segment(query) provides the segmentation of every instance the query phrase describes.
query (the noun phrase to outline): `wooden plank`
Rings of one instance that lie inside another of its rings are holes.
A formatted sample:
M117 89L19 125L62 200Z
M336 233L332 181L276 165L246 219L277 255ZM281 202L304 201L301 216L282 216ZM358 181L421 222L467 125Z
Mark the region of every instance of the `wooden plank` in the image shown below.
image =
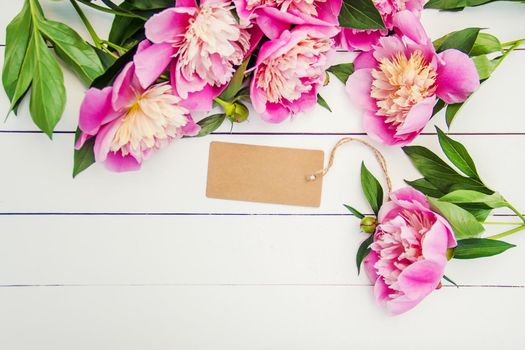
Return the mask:
M145 163L142 171L122 174L112 173L100 165L95 165L76 179L71 178L73 135L59 133L51 143L43 134L0 134L0 155L2 159L0 212L160 212L183 213L290 213L313 214L346 214L343 203L351 204L365 213L368 207L362 195L358 177L360 164L363 160L377 176L382 179L380 171L372 154L361 145L347 144L339 151L333 168L324 180L322 202L320 209L277 205L218 200L205 198L206 176L209 142L214 140L275 146L330 150L340 136L275 136L215 135L206 139L187 139L175 143L154 155ZM498 190L520 209L525 210L525 187L516 185L521 183L525 170L517 158L519 153L525 146L525 136L470 136L457 137L470 151L486 183ZM399 148L382 148L388 161L395 188L404 186L403 179L415 179L419 175ZM437 136L421 136L418 143L438 151Z
M422 21L429 35L433 38L437 38L451 31L471 27L488 28L492 34L499 36L504 41L516 40L525 37L525 29L522 24L523 8L521 3L500 2L475 8L468 8L459 13L449 12L441 12L433 10L423 10ZM70 3L66 1L40 0L46 16L50 19L65 22L79 32L87 40L89 37L80 20L73 10ZM106 37L109 32L112 16L79 4L82 8L98 33L100 37ZM0 14L0 23L8 24L22 7L23 1L11 2L3 8ZM0 29L0 44L5 44L5 24Z
M0 217L0 270L0 285L210 285L214 284L249 285L369 285L366 275L358 276L355 264L355 256L358 246L367 236L359 231L359 220L349 216L330 217L294 216L16 216ZM525 233L505 239L519 246L497 257L467 261L454 260L449 263L445 274L461 285L525 286L525 271L522 267ZM511 228L503 225L490 225L486 234L495 234ZM509 221L509 217L491 219Z
M209 287L130 287L16 288L0 288L0 325L3 330L0 345L4 349L44 350L66 349L89 350L138 349L286 349L329 349L338 350L360 348L419 349L438 350L454 346L458 348L495 349L520 349L525 347L525 336L522 330L522 318L525 307L525 288L471 288L465 289L445 288L429 297L416 310L396 318L388 317L373 304L370 287Z
M525 133L525 120L522 116L520 104L522 90L521 85L525 78L525 67L522 63L525 56L525 51L518 51L509 56L489 80L484 83L465 105L457 116L452 126L451 132L464 133ZM244 123L236 124L232 128L230 123L226 122L218 131L223 132L278 133L361 133L361 113L355 106L351 104L344 90L344 85L333 76L331 84L321 90L321 94L332 108L333 114L318 105L313 111L297 115L292 119L276 125L263 122L256 113L252 112L250 120ZM57 131L74 131L77 125L80 106L86 87L67 70L65 72L68 99L65 112L57 127ZM34 125L29 115L28 100L21 104L19 116L10 115L6 123L0 123L0 131L33 131L38 130ZM435 132L433 125L436 123L445 130L444 111L434 118L425 131L431 133ZM3 91L0 95L0 115L6 115L9 108L9 102ZM337 62L348 62L352 55L339 53ZM0 64L3 64L3 54L4 48L0 47ZM197 113L194 117L198 120L207 114Z

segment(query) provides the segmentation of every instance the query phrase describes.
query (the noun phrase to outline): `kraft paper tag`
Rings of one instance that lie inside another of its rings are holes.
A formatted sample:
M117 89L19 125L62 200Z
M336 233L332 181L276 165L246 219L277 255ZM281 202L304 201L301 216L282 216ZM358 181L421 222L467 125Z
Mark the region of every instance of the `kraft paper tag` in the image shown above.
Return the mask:
M322 184L322 177L316 181L307 181L306 177L324 168L324 152L320 150L313 150L273 147L220 142L211 142L209 152L208 175L206 196L211 198L293 205L315 207L320 207Z

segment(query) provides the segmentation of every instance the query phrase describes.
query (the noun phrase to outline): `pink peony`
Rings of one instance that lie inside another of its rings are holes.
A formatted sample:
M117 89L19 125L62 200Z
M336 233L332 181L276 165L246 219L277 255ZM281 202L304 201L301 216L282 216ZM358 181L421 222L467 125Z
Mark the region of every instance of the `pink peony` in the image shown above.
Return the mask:
M241 20L241 23L248 23L255 21L265 35L272 39L276 38L285 30L289 30L292 25L303 25L305 24L323 26L338 26L338 16L341 9L342 0L234 0L237 12Z
M262 36L255 28L249 29L239 24L233 14L231 1L223 0L202 0L199 7L193 0L177 0L176 7L167 9L151 17L145 25L146 37L155 44L135 56L136 74L142 87L149 86L171 64L171 82L174 90L183 100L183 105L191 110L208 110L212 108L213 99L221 93L230 81L234 72Z
M351 100L364 110L363 127L372 137L388 145L405 145L411 142L423 129L431 117L438 97L448 104L464 102L472 92L479 88L479 76L473 61L465 54L455 49L450 49L437 54L431 42L417 18L409 11L402 11L395 15L393 21L396 31L395 35L381 38L373 51L361 53L354 62L355 71L347 80L347 91Z
M406 10L410 11L419 17L424 5L424 0L372 0L381 15L386 28L386 30L363 30L348 28L342 28L340 34L337 38L338 43L342 48L350 51L357 50L367 51L371 50L373 45L377 45L380 38L388 34L388 31L393 29L393 18L398 12Z
M95 161L104 163L111 170L119 172L139 169L143 160L147 158L154 151L168 144L174 139L187 135L193 136L199 132L200 128L192 119L188 110L180 105L181 99L172 93L172 87L167 83L156 84L143 88L136 75L134 62L129 62L117 77L112 87L107 87L102 90L92 88L88 90L82 103L80 111L79 127L82 133L76 144L76 148L80 149L86 140L95 137L94 149ZM138 53L148 48L150 43L144 40L139 46Z
M455 247L457 243L451 228L445 219L431 210L425 196L421 193L409 187L391 193L390 200L383 205L378 215L378 226L376 230L370 252L363 262L368 275L374 284L374 292L377 302L393 314L400 314L413 308L429 294L439 286L447 263L447 249Z
M250 88L250 96L255 111L259 113L263 120L274 123L282 122L292 114L308 110L316 105L318 88L324 84L326 77L326 70L329 66L334 51L331 36L335 35L337 30L333 27L305 27L299 26L291 31L285 31L277 38L264 43L260 48Z

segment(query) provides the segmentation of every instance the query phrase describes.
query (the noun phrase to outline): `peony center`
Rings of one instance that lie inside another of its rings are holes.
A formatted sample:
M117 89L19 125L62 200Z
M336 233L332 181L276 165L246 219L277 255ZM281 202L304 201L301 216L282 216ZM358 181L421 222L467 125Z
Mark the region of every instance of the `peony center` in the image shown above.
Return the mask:
M180 99L172 94L172 90L170 84L162 84L158 85L154 85L137 98L123 117L120 125L113 138L110 150L114 152L121 151L123 156L130 154L138 160L142 160L143 154L148 150L154 148L159 148L172 139L179 135L179 129L187 124L187 116L188 110L178 105Z
M434 67L426 61L421 51L415 51L408 58L404 53L399 53L393 57L383 59L378 68L372 71L373 82L371 92L371 96L376 100L376 104L378 108L377 115L385 117L387 122L397 126L403 123L408 113L414 105L433 95L436 90L436 71Z
M328 38L317 39L307 36L298 42L293 48L277 57L265 60L258 68L256 79L256 86L265 91L268 101L272 103L281 103L283 100L292 101L299 99L303 93L309 92L314 84L321 84L325 81L326 55L331 49L332 40Z

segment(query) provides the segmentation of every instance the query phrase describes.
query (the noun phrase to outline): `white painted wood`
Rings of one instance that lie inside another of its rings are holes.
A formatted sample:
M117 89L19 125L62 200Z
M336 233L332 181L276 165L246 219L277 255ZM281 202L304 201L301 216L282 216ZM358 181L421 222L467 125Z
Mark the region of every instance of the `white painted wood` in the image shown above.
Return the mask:
M0 286L13 285L140 285L223 284L246 285L369 285L366 275L358 277L355 265L355 256L358 246L367 236L359 231L359 220L349 216L332 217L294 216L11 216L0 218L1 227L0 234ZM452 260L445 273L459 285L525 286L525 271L522 264L525 235L505 239L519 246L498 257L468 261ZM486 234L497 234L513 227L503 225L490 225ZM503 222L517 219L504 217L490 219Z
M320 108L279 125L263 124L254 114L250 122L235 126L234 132L276 133L268 136L216 135L203 139L185 139L153 156L139 173L113 174L96 165L72 181L72 134L56 134L52 143L43 135L18 132L35 131L24 103L20 115L0 124L0 330L0 348L12 350L227 349L442 349L451 347L512 350L525 348L522 322L525 307L524 234L506 239L519 246L498 257L475 261L451 261L446 274L464 287L458 288L447 286L434 293L417 308L402 317L390 318L375 306L366 276L356 276L355 252L364 235L358 232L358 221L347 213L341 204L346 202L366 211L359 184L359 165L362 159L379 176L378 168L368 151L357 145L346 145L339 153L335 166L325 180L322 207L317 209L215 200L204 198L208 144L212 140L328 150L341 136L303 135L277 135L281 133L361 133L359 113L347 100L342 85L335 79L322 93L335 113ZM508 133L525 133L522 105L525 51L515 52L466 104L452 127L452 132L478 134L457 137L471 152L485 181L525 212L525 188L521 186L525 173L520 157L525 144L525 136ZM423 22L432 38L469 26L487 27L504 41L525 37L524 4L500 2L455 13L423 12ZM58 131L74 131L84 88L69 71L65 73L69 101ZM383 148L396 187L403 186L402 178L413 179L418 175L400 149ZM68 1L41 1L48 18L67 22L87 38L87 34ZM21 0L6 2L0 13L0 44L5 43L5 26L21 7ZM112 17L85 8L101 37L107 35ZM416 142L438 151L436 136L422 135ZM39 215L48 212L116 213L120 215ZM7 97L0 93L0 116L8 111ZM433 123L443 126L443 115L438 115L425 131L433 133ZM517 218L498 216L490 220L513 221ZM489 226L489 234L509 227ZM162 212L181 215L130 215ZM479 133L498 133L503 135L486 136ZM0 46L0 64L5 48ZM229 132L228 124L218 131ZM34 214L4 215L13 212ZM183 215L197 213L214 215Z
M314 350L380 349L435 350L458 348L486 350L499 349L511 350L522 349L525 345L522 319L525 306L525 288L444 288L434 293L412 312L395 318L386 316L382 311L374 306L369 287L277 286L263 287L257 286L161 287L142 287L0 288L0 326L2 330L0 345L4 349L49 350L63 349L92 350L196 349L239 350L295 349Z
M222 141L286 147L321 149L327 153L341 136L307 136L299 135L285 136L215 135L202 139L186 139L175 143L154 155L144 163L142 171L122 174L109 172L101 165L95 165L75 179L71 178L73 134L57 134L52 143L42 134L2 134L0 138L0 154L5 168L0 174L2 193L0 200L0 212L149 212L214 213L347 213L342 203L352 204L366 213L368 207L361 193L359 174L360 162L364 161L381 180L381 173L371 152L359 144L347 144L339 151L333 168L324 179L321 208L310 208L209 199L205 195L209 141ZM517 152L525 147L525 136L506 135L490 136L469 135L455 137L463 142L477 161L479 171L486 182L506 196L511 202L525 210L525 187L519 185L524 177L525 169L517 159ZM400 148L382 147L396 188L404 186L403 179L413 180L420 177ZM422 135L417 143L438 151L437 138L433 135Z
M523 62L525 58L525 51L517 51L507 58L489 80L485 82L475 94L467 102L457 116L451 128L451 132L470 133L502 133L525 132L525 121L522 110L516 107L515 101L519 101L522 97L522 83L525 79L525 66ZM231 124L227 122L217 131L222 132L240 132L281 133L359 133L363 131L361 127L361 113L348 99L342 83L332 76L330 84L322 89L320 93L332 108L332 113L319 106L312 111L295 116L292 120L288 120L276 125L263 122L254 111L246 123L236 124L231 130ZM65 72L68 99L65 112L56 129L58 131L76 131L80 106L86 88L67 68ZM21 104L19 116L11 114L6 123L0 122L0 130L38 130L30 118L28 99ZM0 96L0 115L6 115L9 108L7 96L3 92ZM440 112L433 120L443 129L446 129L444 112ZM338 53L338 62L344 62L349 60L349 54ZM435 132L432 123L426 128L425 132ZM207 115L199 112L193 117L197 120ZM0 64L3 64L3 54L4 48L0 47Z

